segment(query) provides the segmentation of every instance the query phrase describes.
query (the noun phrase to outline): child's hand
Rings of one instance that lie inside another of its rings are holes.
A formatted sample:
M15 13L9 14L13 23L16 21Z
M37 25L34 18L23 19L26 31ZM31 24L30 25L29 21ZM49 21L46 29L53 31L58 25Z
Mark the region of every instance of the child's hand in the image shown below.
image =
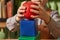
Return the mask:
M24 2L25 3L27 2L26 1L22 2L20 7L18 9L16 19L17 21L21 21L19 20L24 17L23 13L25 12L26 7L23 6Z
M29 10L34 13L39 14L36 16L32 16L33 18L37 18L38 17L43 20L47 23L50 21L50 15L48 15L48 14L45 8L44 9L45 6L44 5L46 4L42 5L41 2L37 2L39 1L35 2L34 1L32 2L38 5L31 5L32 8L36 8L34 9ZM37 9L39 10L34 10Z

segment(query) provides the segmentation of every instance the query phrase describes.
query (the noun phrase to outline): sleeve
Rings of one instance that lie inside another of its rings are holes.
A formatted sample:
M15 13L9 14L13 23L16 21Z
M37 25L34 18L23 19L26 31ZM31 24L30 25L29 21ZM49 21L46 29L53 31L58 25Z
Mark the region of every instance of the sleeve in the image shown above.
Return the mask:
M40 18L37 18L37 24L40 25L41 25L42 21Z
M12 17L7 19L6 23L7 27L11 32L12 29L16 30L19 29L19 23L15 21L17 20L15 20L16 15Z
M51 11L51 20L48 25L47 25L49 29L51 34L56 38L59 38L60 36L60 17L57 11L53 11L52 13Z

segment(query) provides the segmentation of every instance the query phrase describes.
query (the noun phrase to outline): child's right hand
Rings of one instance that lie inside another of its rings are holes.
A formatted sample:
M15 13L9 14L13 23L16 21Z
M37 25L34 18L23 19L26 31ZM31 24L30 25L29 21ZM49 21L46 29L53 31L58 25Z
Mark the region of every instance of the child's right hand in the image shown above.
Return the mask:
M24 17L23 13L25 12L26 7L23 6L24 2L25 3L27 2L26 1L22 2L20 7L19 7L17 12L16 21L20 21L20 19Z

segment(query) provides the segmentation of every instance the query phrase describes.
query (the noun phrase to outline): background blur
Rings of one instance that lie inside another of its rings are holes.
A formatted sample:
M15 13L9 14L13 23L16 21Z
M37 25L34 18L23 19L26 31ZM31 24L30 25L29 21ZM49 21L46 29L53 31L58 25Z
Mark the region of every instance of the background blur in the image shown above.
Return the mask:
M6 19L11 17L15 15L17 12L17 10L20 5L22 1L25 1L23 0L0 0L0 39L17 39L19 36L19 31L14 32L10 32L6 27ZM60 16L60 0L49 0L47 4L46 5L47 7L53 10L57 10L59 13Z

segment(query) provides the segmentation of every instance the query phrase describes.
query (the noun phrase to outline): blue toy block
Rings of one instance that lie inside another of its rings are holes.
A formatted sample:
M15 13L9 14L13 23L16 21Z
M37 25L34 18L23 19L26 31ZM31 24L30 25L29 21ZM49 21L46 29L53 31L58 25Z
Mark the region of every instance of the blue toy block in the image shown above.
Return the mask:
M24 20L20 20L20 36L36 36L37 34L37 28L36 25L37 27L36 22L35 20L28 20L22 19Z

